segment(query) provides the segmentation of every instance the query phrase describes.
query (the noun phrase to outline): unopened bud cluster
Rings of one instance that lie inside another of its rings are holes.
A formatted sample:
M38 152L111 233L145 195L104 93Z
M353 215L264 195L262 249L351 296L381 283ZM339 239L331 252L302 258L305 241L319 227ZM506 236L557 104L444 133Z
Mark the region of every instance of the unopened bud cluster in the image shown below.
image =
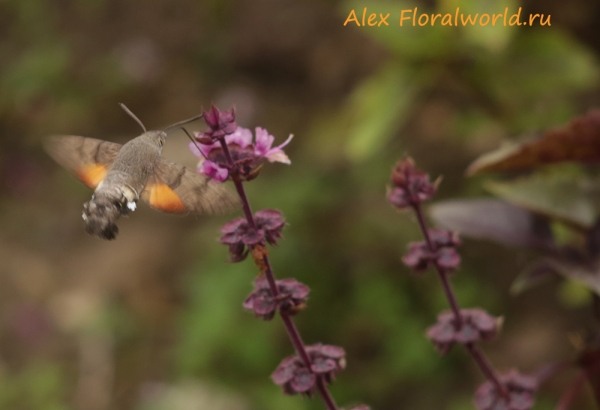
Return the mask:
M388 189L387 199L395 207L402 210L412 209L419 220L425 240L418 242L413 242L408 245L408 252L401 260L415 273L419 274L430 268L435 268L443 280L450 298L455 299L446 276L458 269L461 259L457 251L460 241L456 233L444 230L427 228L421 208L422 203L432 198L436 191L439 180L432 183L428 174L416 168L412 158L405 158L394 167L391 177L391 185ZM454 310L441 313L436 323L427 330L426 334L441 354L445 354L457 343L471 351L475 343L492 339L497 335L501 320L493 317L481 309L459 309L454 300L450 303ZM479 410L530 410L534 402L534 396L538 384L535 378L522 375L516 371L494 376L494 371L477 353L473 356L479 365L488 369L486 376L491 377L477 389L473 402Z

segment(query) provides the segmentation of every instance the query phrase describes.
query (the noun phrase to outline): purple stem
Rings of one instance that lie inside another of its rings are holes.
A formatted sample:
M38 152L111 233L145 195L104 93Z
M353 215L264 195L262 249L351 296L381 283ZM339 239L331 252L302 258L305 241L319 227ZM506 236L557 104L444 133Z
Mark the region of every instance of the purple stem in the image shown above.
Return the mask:
M504 398L509 398L509 393L499 380L496 374L494 369L487 358L484 354L480 349L478 345L474 343L471 343L464 346L474 359L487 379L494 383L496 388Z
M219 141L223 150L227 161L231 169L230 173L236 189L239 196L242 202L243 211L248 222L253 229L256 229L256 225L254 220L252 211L240 177L229 150L224 138Z
M436 261L434 264L441 280L446 297L455 316L455 325L458 330L463 326L463 320L458 303L446 271L440 267ZM422 210L420 205L417 201L413 206L420 227L429 251L433 253L437 251L435 246L430 237Z
M221 138L220 143L230 168L230 174L234 183L237 192L242 202L243 211L248 222L252 228L256 229L256 226L250 204L245 191L242 180L232 158L225 140ZM280 315L284 323L286 330L294 348L308 370L311 371L311 362L300 334L294 322L290 316L280 311ZM317 375L317 388L328 410L339 410L327 387L326 383L321 376ZM265 275L268 281L271 292L274 298L279 297L279 293L268 255L264 254L263 261L265 268Z
M509 398L509 393L500 381L494 369L486 357L476 344L471 343L463 345L473 358L486 378L494 384L498 392L505 398ZM458 330L463 326L463 318L461 314L459 305L448 277L448 273L445 269L441 268L436 261L434 264L437 271L442 282L443 288L451 308L455 317L455 325ZM414 202L412 207L417 217L419 224L421 230L428 248L432 253L437 251L435 244L431 240L424 216L419 202Z

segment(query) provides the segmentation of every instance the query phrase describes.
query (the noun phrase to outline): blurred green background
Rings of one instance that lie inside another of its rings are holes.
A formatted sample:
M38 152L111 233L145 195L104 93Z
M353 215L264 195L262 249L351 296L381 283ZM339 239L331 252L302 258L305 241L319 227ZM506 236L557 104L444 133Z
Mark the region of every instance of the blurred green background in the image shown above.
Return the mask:
M502 140L560 124L598 104L600 93L600 3L596 0L504 0L342 1L210 0L204 1L2 0L0 12L0 409L291 410L324 409L322 401L283 396L268 377L282 358L293 353L280 320L258 321L240 307L258 270L251 263L227 264L227 248L218 244L219 226L230 218L179 218L156 213L143 206L121 224L118 240L106 243L84 234L80 208L92 193L46 157L40 146L45 136L55 134L75 134L121 142L140 134L139 128L116 104L123 102L152 130L195 115L212 103L225 110L235 103L241 127L265 126L281 143L290 133L296 136L286 150L293 165L268 165L248 189L254 209L280 208L288 219L284 240L271 253L277 277L294 277L312 287L308 308L296 319L306 343L341 344L347 351L348 366L330 390L341 407L364 402L376 409L472 409L472 393L483 377L460 348L441 359L423 334L446 304L434 274L414 278L399 261L409 241L421 238L412 216L395 212L385 201L385 185L394 162L407 152L434 177L445 176L437 199L482 196L481 178L465 179L464 168L481 153L496 148ZM459 300L464 307L480 306L507 318L500 338L483 346L499 369L517 367L527 373L548 362L575 357L571 340L592 324L585 294L565 282L550 284L515 297L509 295L510 283L534 255L525 251L467 239L462 249L463 266L454 279ZM551 14L551 27L397 27L399 10L417 7L420 11L480 13L513 12ZM368 28L342 25L349 12L368 6L370 12L391 12L390 27ZM187 150L187 138L180 132L170 135L164 156L193 167L196 159ZM575 373L554 379L543 388L535 409L551 409ZM593 408L586 392L576 408Z

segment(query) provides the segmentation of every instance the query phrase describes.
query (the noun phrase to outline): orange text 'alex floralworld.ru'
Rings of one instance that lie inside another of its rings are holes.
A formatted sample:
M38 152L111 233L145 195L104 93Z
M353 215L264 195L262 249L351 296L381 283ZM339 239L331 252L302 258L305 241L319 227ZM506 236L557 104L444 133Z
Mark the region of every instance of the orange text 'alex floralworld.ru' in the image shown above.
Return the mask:
M519 6L517 13L509 13L509 7L505 8L503 13L485 13L481 14L463 13L457 7L454 13L419 13L417 7L410 9L404 9L399 11L399 16L396 20L400 27L407 26L433 26L437 25L444 26L497 26L531 26L535 25L544 26L551 26L551 15L537 14L530 14L525 19L521 20L521 14L522 8ZM390 20L391 13L368 13L366 7L359 13L352 9L345 21L344 26L348 25L365 26L389 26L393 24Z

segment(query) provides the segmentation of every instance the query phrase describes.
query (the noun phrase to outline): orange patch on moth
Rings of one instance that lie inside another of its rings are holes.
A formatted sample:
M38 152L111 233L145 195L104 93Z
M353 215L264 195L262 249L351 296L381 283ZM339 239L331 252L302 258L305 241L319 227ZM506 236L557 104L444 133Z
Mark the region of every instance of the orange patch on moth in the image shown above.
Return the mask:
M104 165L98 164L90 164L85 166L84 166L77 171L77 174L80 180L88 186L95 189L100 182L104 179L107 173L107 169Z
M183 213L188 211L178 194L173 191L167 184L154 184L148 188L149 192L149 204L153 207L165 212L172 213Z

